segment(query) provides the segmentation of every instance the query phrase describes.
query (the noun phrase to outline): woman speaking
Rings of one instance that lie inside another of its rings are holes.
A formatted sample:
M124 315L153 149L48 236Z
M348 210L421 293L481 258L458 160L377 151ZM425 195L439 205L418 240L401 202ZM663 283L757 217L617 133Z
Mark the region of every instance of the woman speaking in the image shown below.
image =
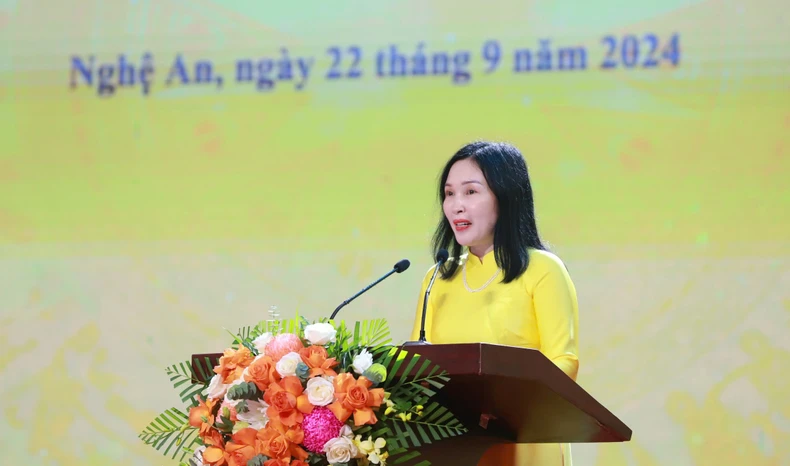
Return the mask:
M441 268L430 295L425 321L425 337L430 343L439 344L480 342L538 349L574 381L578 371L578 308L575 287L562 261L547 250L538 233L534 212L533 195L525 159L514 146L505 143L475 142L462 147L445 165L438 188L443 214L433 237L434 258L440 249L450 250L450 257ZM565 444L505 444L495 446L486 452L478 465L572 465L570 446ZM423 302L419 299L411 339L418 340L421 325ZM422 283L421 298L434 272L431 267Z

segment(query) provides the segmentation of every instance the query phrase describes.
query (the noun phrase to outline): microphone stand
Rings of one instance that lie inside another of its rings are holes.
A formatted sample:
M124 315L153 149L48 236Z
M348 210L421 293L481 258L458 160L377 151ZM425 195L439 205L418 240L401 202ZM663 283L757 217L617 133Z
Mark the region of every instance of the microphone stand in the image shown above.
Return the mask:
M394 273L401 273L408 269L410 265L410 261L403 259L394 265L392 269L386 274L357 293L353 296L341 303L334 311L330 316L330 320L333 320L339 311L341 309L362 294L388 277Z
M354 295L340 304L334 311L330 316L330 320L333 320L336 315L339 311L341 309L362 294L391 275L391 274L396 273L396 269L393 269L383 276Z
M425 323L427 311L427 307L429 296L439 270L444 263L448 259L447 250L442 250L437 256L438 260L435 267L430 281L428 285L424 296L420 330L419 334L419 338L416 342L414 341L405 342L402 346L427 345L431 344L426 340L425 331Z

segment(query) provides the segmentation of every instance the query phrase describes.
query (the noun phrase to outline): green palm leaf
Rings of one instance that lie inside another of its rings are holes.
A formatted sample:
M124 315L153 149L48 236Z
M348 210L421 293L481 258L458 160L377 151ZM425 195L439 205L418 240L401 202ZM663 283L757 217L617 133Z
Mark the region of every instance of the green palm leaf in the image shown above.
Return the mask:
M355 323L353 338L353 346L362 346L370 348L372 353L381 348L391 344L392 340L390 334L390 330L386 319L376 319L372 320L360 321Z
M195 444L199 442L198 430L189 426L188 415L176 408L172 408L163 412L154 419L138 436L144 443L153 447L164 455L175 459L180 455L179 460L183 460Z
M415 353L410 353L396 347L391 347L387 353L382 356L379 363L385 366L388 375L382 386L390 393L393 400L400 398L413 397L421 393L425 396L431 397L449 381L449 376L437 365Z
M387 460L387 464L402 464L406 462L410 461L420 456L419 452L415 450L408 450L401 448L393 450L389 451L390 455ZM426 460L423 460L411 466L429 466L433 464Z
M427 406L423 412L422 416L414 417L408 421L403 421L398 418L393 418L388 421L395 424L393 425L395 432L401 431L407 433L402 437L406 442L405 448L413 447L417 448L424 444L429 444L444 439L461 435L468 431L455 416L445 407L433 402ZM402 424L402 431L400 428Z
M366 348L374 356L384 348L386 349L391 342L389 327L385 319L378 319L355 322L353 330L346 325L345 321L334 322L324 318L319 322L329 322L334 326L337 333L335 342L328 344L327 349L330 356L336 358L340 363L341 367L346 368L350 365L359 348Z
M390 394L390 398L400 412L411 412L412 419L405 421L396 416L388 417L384 422L391 430L393 447L406 450L465 433L467 430L455 416L445 407L435 402L428 402L449 380L448 374L437 365L419 355L392 346L380 359L379 363L386 366L388 377L381 385ZM418 405L426 405L419 416L414 408Z
M251 326L247 326L245 327L241 327L238 332L237 335L244 340L250 340L251 338L252 328Z
M198 395L205 395L205 391L209 383L197 382L199 380L210 380L213 374L213 368L206 357L206 361L196 360L197 369L192 366L189 361L187 361L167 367L166 372L169 377L173 387L180 391L179 395L182 402L189 403L194 407L198 404L196 400ZM201 376L206 378L200 378Z
M205 383L208 387L208 382L215 375L214 369L215 365L219 361L213 361L207 356L205 356L201 359L193 359L193 363L191 365L191 372L198 377L192 381L195 382L199 380L206 381L200 383Z

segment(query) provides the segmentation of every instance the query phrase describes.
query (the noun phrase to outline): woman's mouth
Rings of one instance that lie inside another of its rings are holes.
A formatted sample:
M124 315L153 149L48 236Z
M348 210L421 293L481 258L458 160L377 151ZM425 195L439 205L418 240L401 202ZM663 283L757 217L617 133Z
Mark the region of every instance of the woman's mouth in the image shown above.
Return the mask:
M453 221L454 226L456 231L459 232L463 231L467 229L471 226L471 222L465 219L458 219Z

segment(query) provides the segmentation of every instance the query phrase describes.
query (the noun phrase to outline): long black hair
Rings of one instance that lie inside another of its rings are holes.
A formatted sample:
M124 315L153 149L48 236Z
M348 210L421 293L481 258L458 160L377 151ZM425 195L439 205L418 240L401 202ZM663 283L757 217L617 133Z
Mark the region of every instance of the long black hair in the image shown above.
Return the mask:
M460 160L470 159L479 166L498 204L498 216L494 229L494 253L496 262L504 273L503 283L509 283L522 275L527 269L529 262L528 248L548 250L539 235L535 219L533 194L526 163L520 151L511 144L497 142L477 141L465 145L452 156L443 169L438 186L440 207L445 199L445 186L451 167ZM448 249L453 260L446 261L441 270L441 278L448 279L455 274L459 266L459 260L463 247L457 242L452 228L442 209L442 215L433 236L432 251L434 258L440 249Z

